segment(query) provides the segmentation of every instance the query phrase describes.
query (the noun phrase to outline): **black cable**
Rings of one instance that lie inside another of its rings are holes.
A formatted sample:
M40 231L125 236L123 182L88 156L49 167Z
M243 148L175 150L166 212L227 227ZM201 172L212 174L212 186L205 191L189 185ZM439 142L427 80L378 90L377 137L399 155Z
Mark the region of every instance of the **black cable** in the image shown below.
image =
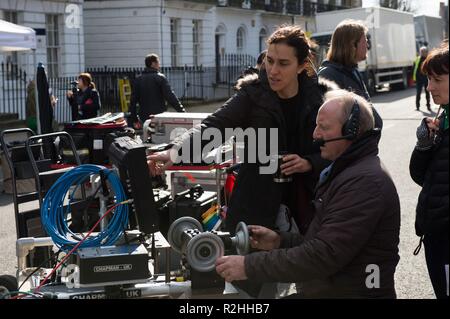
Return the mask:
M84 209L83 208L83 212L82 216L86 216L84 215L87 214L87 211L93 200L95 199L98 192L102 186L101 182L100 184L97 188L92 196L90 196L89 200ZM86 222L88 222L87 220Z
M20 291L20 290L26 281L27 282L29 278L42 268L45 264L49 262L56 256L58 256L61 251L61 249L54 253L52 253L52 256L43 262L31 273L26 277L18 288L17 290Z

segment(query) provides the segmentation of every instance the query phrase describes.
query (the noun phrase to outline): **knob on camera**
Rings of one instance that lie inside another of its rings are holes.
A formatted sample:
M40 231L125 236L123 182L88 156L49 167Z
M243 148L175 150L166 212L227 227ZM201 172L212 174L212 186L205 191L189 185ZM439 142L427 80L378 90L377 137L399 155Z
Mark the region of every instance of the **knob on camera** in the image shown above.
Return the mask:
M201 223L197 220L191 217L186 216L178 219L170 226L168 233L168 241L174 250L186 256L188 264L194 269L200 272L206 272L214 270L216 260L224 255L225 247L225 243L235 248L238 254L243 255L247 254L250 248L249 233L248 229L245 223L241 222L237 225L235 236L231 237L228 233L204 232Z

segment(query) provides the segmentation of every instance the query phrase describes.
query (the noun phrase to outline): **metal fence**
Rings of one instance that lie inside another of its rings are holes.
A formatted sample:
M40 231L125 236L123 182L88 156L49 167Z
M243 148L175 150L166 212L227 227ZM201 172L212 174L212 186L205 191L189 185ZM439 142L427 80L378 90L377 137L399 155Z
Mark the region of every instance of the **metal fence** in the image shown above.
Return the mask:
M250 55L236 54L227 54L219 58L215 67L194 66L174 67L164 67L160 70L167 78L174 92L185 106L195 103L227 99L234 93L234 86L238 78L247 67L256 65L256 58ZM129 79L132 87L136 78L142 74L145 68L116 68L104 67L102 68L90 68L85 70L91 74L100 95L102 114L109 112L121 112L121 106L118 79ZM2 76L4 82L3 89L3 96L12 95L4 99L0 112L20 113L20 118L26 119L25 105L26 97L26 74L22 74L21 81L15 81L16 90L5 89L11 82L8 76ZM71 121L71 109L65 94L71 89L71 83L77 77L59 77L57 78L48 78L49 86L58 101L54 111L54 118L60 123ZM17 91L22 93L12 94ZM4 73L2 64L2 75Z
M257 59L251 55L237 54L226 54L217 59L218 63L215 67L194 66L172 67L162 67L160 71L166 76L174 92L184 105L196 101L201 101L205 102L215 100L227 98L233 93L233 88L238 78L247 67L255 65ZM100 94L102 103L102 109L106 111L118 111L120 108L120 100L118 82L119 79L129 79L132 86L136 78L143 74L144 68L113 68L105 67L103 68L90 68L86 70L91 74Z
M71 82L72 82L78 79L74 76L72 77L68 77L48 78L48 83L53 95L58 99L57 103L54 109L54 118L58 123L62 123L71 121L71 108L66 97L67 91L71 90Z
M7 63L2 62L0 72L0 85L1 83L0 98L1 104L0 109L0 113L11 113L18 114L20 120L26 120L26 100L27 76L26 72L20 69L17 64Z

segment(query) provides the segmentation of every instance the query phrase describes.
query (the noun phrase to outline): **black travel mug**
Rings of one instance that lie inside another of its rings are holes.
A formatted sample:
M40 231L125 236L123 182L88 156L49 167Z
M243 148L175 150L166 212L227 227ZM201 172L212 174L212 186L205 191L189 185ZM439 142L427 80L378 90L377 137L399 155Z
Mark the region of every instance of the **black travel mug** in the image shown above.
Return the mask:
M283 157L289 154L286 152L281 152L276 156L275 160L278 162L277 171L274 176L274 182L279 183L287 183L292 181L292 176L288 176L282 173L281 165L285 162L283 162Z

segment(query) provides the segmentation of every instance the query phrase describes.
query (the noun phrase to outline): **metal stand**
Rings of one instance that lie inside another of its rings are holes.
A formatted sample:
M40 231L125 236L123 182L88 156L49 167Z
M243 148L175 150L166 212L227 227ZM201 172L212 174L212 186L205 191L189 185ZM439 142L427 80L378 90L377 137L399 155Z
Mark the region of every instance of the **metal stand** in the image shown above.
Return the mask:
M15 163L13 159L13 152L18 152L26 153L25 142L29 137L36 135L31 129L25 128L20 129L3 130L0 135L0 140L5 158L11 174L11 178L13 197L17 238L29 236L19 229L20 222L19 218L21 213L27 213L27 211L20 212L19 205L39 199L37 190L35 191L23 193L19 193L17 189L17 181L21 179L16 175L18 163ZM8 146L11 141L18 142L22 142L24 145L12 146ZM14 141L12 136L19 136L25 137ZM31 157L34 156L30 148ZM22 179L33 177L31 175Z

